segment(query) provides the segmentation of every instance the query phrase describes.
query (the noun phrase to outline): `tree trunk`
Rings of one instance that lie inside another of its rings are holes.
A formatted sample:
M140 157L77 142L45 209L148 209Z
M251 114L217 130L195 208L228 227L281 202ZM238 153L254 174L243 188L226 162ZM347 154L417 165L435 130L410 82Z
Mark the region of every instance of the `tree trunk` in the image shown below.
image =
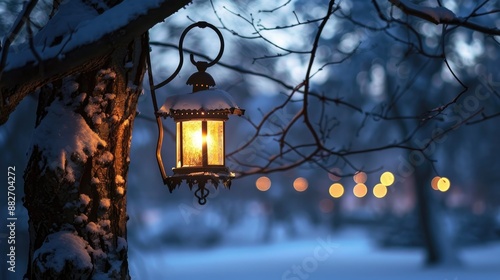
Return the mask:
M138 97L142 90L142 81L145 68L145 52L149 50L144 36L115 51L103 69L90 69L86 72L67 77L44 87L40 90L35 133L30 159L25 172L25 206L28 210L30 242L28 270L25 277L29 279L88 279L100 277L104 279L129 279L127 258L126 201L126 183L129 161L130 144Z
M416 167L415 171L415 184L416 190L418 211L426 250L426 264L431 266L442 265L456 265L459 261L455 245L455 236L456 232L453 230L454 224L449 218L443 206L438 202L430 183L432 176L432 169L430 163L425 162L420 166Z
M447 214L442 205L438 203L436 195L431 187L432 171L432 164L424 155L417 151L408 151L405 156L402 163L400 172L404 171L404 177L410 177L414 181L416 197L418 221L423 239L425 252L425 264L430 266L453 265L459 263L455 241L455 234L453 231L453 223L447 218ZM402 135L408 135L412 127L423 126L418 134L414 135L414 142L419 148L423 148L431 138L433 134L429 125L421 124L418 122L398 122ZM431 143L424 152L428 156L432 158L437 148L437 143ZM417 100L418 108L426 108L430 107L427 103L426 99ZM400 115L398 105L393 108L395 115Z

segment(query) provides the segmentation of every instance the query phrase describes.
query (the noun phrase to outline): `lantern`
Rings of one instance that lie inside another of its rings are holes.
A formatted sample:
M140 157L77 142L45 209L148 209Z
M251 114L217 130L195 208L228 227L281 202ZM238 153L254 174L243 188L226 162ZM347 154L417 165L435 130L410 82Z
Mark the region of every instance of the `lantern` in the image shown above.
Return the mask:
M171 192L184 181L191 187L198 185L195 194L200 204L205 204L209 191L206 187L206 183L211 183L216 189L220 183L229 189L232 180L235 176L225 165L225 122L231 114L242 116L245 110L239 108L230 94L222 90L214 88L215 82L211 75L206 73L206 69L216 63L222 55L224 44L220 31L213 26L205 22L198 22L188 27L181 36L179 45L180 59L179 66L172 76L158 85L154 86L152 80L151 66L148 68L152 97L158 125L159 133L156 155L163 181L168 187ZM192 93L173 95L167 98L162 107L158 109L156 101L155 89L163 86L172 80L179 72L183 62L182 45L184 37L189 30L195 27L210 27L218 34L221 44L221 49L216 59L209 63L201 61L195 61L192 54L190 60L199 70L188 78L187 84L193 86ZM172 117L176 124L176 162L172 176L167 176L162 162L161 151L163 139L163 126L159 117ZM150 60L148 56L148 63L150 66Z

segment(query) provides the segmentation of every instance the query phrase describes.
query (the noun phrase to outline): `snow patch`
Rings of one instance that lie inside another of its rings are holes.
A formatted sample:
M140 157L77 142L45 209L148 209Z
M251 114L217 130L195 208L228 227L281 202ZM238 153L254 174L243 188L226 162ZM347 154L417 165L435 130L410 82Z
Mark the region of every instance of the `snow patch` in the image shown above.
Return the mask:
M119 121L119 117L116 115L112 115L110 119L111 119L111 121L115 123Z
M74 223L77 224L82 224L88 220L88 218L85 214L81 214L77 216L76 216L74 220Z
M91 97L88 104L85 108L85 112L87 113L87 116L92 117L93 115L101 112L101 106L102 98L100 97Z
M94 88L94 91L98 91L103 92L105 91L106 85L104 82L102 82L98 83Z
M103 220L99 221L99 226L103 229L105 230L109 230L110 228L111 223L109 219L105 219L107 220Z
M85 194L80 194L80 204L85 207L89 204L91 200L89 196Z
M223 90L215 89L209 89L190 94L181 94L168 97L158 112L162 114L169 115L171 110L215 110L238 109L239 108L232 96Z
M64 78L61 90L64 96L71 96L71 94L75 92L79 89L79 85L74 79L74 77L69 77L71 78Z
M86 231L89 233L94 234L98 235L97 234L101 233L101 230L99 226L93 222L89 222L86 227Z
M41 30L35 35L34 39L35 45L58 46L54 41L62 39L62 36L74 32L78 25L86 21L94 18L98 15L97 11L86 5L81 1L62 1L58 11L42 30ZM67 40L62 40L62 42L66 42Z
M444 7L421 7L421 11L431 16L436 22L440 22L452 20L456 17L455 13L448 9Z
M124 178L120 175L116 175L115 179L115 183L118 184L124 184L125 182Z
M99 159L100 162L106 164L112 162L114 159L114 157L112 153L108 151L107 151L105 152L104 152L102 156Z
M75 174L79 167L77 163L86 162L89 156L93 156L99 146L107 146L106 142L101 139L87 124L83 118L64 105L59 101L53 102L47 110L47 114L41 123L36 129L34 133L34 145L45 155L47 165L41 167L43 173L48 169L55 171L63 171L66 180L73 182L79 174Z
M117 251L119 252L123 250L126 250L127 249L128 245L127 241L123 238L122 237L118 237L117 240Z
M41 272L44 272L52 270L57 273L61 273L65 268L74 272L80 271L88 276L86 277L75 277L78 278L87 278L90 274L93 267L90 257L86 249L89 246L87 242L73 232L58 232L48 235L43 244L34 254L35 264Z
M109 198L104 198L100 200L100 208L108 209L110 207L111 203Z
M156 8L163 4L165 0L126 0L106 11L100 15L91 7L82 3L82 1L63 1L64 5L61 5L58 12L35 37L35 48L43 60L59 57L64 57L64 54L96 41L130 24L131 21L143 15L147 14L149 10ZM5 70L8 70L21 67L29 63L37 63L38 59L34 56L33 52L27 44L20 45L18 49L10 51L7 60L7 64ZM62 44L51 44L57 40L61 40Z
M133 62L130 61L128 62L124 65L124 68L128 69L133 68Z
M92 117L92 120L95 125L99 125L102 124L102 119L106 117L106 114L102 113L98 114L97 114Z
M95 177L94 176L91 180L91 183L94 184L99 184L100 182L99 178Z
M124 193L125 191L123 187L117 187L116 192L120 195L124 195Z
M116 73L109 68L107 69L103 69L99 71L98 75L103 76L104 79L107 80L112 80L116 78Z
M402 5L406 6L407 8L427 15L433 19L435 23L439 23L452 20L456 18L456 16L454 12L444 7L427 7L415 4L409 1L405 0L392 0L390 2L399 7Z

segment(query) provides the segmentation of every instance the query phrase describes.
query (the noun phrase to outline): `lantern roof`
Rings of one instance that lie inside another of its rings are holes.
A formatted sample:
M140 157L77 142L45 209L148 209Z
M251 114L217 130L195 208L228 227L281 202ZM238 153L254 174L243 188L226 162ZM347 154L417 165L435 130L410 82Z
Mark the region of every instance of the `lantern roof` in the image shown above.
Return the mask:
M240 116L244 114L244 109L240 109L230 94L223 90L211 88L213 89L204 90L188 94L180 94L167 97L162 107L157 111L158 115L166 117L171 116L176 112L183 111L203 111L208 112L212 111L217 112L225 111L228 114L235 114Z

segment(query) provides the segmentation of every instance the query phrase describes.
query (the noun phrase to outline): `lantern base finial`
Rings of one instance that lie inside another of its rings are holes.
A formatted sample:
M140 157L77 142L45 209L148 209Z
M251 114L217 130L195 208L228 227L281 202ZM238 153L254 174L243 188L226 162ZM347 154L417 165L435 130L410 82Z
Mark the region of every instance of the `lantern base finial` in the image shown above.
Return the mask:
M198 199L199 204L202 205L206 204L207 200L206 198L208 197L209 193L210 193L208 189L206 189L204 184L200 184L199 183L198 188L195 192L195 195Z
M206 187L206 183L210 183L217 189L220 183L226 188L230 189L231 185L231 180L235 177L234 173L228 171L226 172L198 172L186 174L175 174L171 176L164 179L164 183L168 188L171 193L176 188L180 186L183 181L188 184L191 191L193 186L197 184L197 190L195 191L195 195L198 199L199 204L202 205L206 204L208 196L210 192Z

